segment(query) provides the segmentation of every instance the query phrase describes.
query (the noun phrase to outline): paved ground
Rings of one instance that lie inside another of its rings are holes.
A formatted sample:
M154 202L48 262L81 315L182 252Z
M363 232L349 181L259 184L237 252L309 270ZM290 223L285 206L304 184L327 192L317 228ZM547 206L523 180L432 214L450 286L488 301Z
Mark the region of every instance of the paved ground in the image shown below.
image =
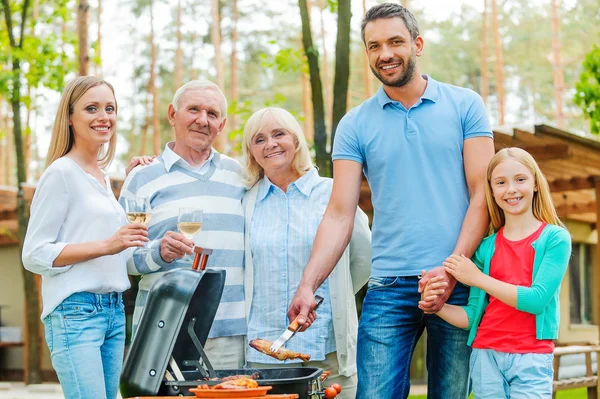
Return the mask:
M63 398L62 391L59 384L52 383L26 386L22 383L18 382L0 382L0 399L59 399ZM426 386L422 385L411 386L411 395L422 395L426 394ZM121 399L120 394L117 399Z

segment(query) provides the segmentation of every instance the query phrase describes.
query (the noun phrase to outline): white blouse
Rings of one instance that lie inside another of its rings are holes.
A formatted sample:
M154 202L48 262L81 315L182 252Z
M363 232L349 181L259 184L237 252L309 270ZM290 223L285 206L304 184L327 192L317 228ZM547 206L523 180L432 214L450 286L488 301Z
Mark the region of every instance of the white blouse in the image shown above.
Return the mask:
M115 198L111 188L109 178L105 175L106 188L69 158L62 157L52 163L41 176L34 195L30 211L30 218L23 248L22 261L27 270L42 275L42 294L43 304L42 319L52 312L64 299L76 292L90 292L94 293L123 292L130 287L126 269L126 256L125 251L118 254L99 257L91 260L62 267L53 267L53 262L67 245L107 239L126 223L125 212Z

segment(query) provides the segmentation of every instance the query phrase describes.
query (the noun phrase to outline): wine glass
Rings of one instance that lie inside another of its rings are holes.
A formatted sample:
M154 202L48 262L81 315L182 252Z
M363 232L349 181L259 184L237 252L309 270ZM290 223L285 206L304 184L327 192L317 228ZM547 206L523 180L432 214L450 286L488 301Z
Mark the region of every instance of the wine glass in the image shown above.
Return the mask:
M179 213L177 221L177 225L179 232L187 238L191 240L202 230L203 226L203 210L195 208L179 208ZM187 256L186 259L193 260L193 256Z
M140 223L147 226L147 225L151 219L152 213L151 215L150 197L133 197L131 198L125 198L125 208L127 219L129 223ZM140 252L147 252L150 250L146 243L137 250Z

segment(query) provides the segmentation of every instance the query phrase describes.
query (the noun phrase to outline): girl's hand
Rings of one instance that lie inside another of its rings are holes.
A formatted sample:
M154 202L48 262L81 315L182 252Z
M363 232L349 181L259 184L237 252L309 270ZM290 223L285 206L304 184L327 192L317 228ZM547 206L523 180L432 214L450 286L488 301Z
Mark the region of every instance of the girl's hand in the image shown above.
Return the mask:
M148 231L146 226L140 223L131 223L123 226L112 236L107 241L107 254L109 255L116 254L130 247L139 247L144 246L145 242L149 242L148 235Z
M428 302L431 302L438 298L441 295L443 295L448 284L445 280L444 276L437 276L430 279L427 283L421 295L421 300L419 303L419 308L427 314L434 314L435 312L430 309L426 306Z
M484 275L479 269L470 259L463 255L459 255L453 254L446 259L443 263L444 269L455 278L462 283L469 286L477 286L478 281Z
M132 169L139 165L150 165L156 157L157 156L150 156L144 155L142 156L137 156L133 157L129 163L126 168L126 176L130 173Z

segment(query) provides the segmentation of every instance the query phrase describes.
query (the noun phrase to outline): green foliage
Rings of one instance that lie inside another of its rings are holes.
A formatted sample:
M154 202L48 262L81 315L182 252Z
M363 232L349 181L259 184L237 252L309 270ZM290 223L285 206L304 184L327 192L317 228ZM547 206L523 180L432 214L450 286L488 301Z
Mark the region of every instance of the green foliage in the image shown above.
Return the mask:
M575 84L576 92L573 100L575 104L581 107L585 116L590 120L590 129L593 134L600 134L600 46L594 45L593 49L586 57L583 63L583 70L581 73L579 81Z
M289 48L281 48L275 55L272 60L266 53L261 53L260 57L262 60L261 65L266 68L275 68L279 71L284 72L299 72L304 70L305 64L303 57L303 53L301 49Z
M23 88L29 87L36 88L40 86L53 90L61 90L64 84L64 78L70 69L65 70L63 62L65 55L61 53L56 43L60 43L59 36L54 32L60 29L56 24L56 17L68 18L66 7L67 2L63 0L57 0L51 1L47 0L40 3L41 15L36 21L28 17L29 22L25 30L23 39L18 36L20 32L19 28L22 9L22 2L11 2L11 11L13 19L13 31L17 44L22 40L22 48L12 48L9 42L5 19L3 14L0 23L0 65L10 65L14 59L19 59L22 69L16 73L21 73L20 81ZM12 69L0 68L0 95L7 97L11 95L12 85L11 81L13 73ZM37 23L44 31L43 35L32 35L31 31L36 28ZM21 100L26 106L30 100L27 96L22 96Z

